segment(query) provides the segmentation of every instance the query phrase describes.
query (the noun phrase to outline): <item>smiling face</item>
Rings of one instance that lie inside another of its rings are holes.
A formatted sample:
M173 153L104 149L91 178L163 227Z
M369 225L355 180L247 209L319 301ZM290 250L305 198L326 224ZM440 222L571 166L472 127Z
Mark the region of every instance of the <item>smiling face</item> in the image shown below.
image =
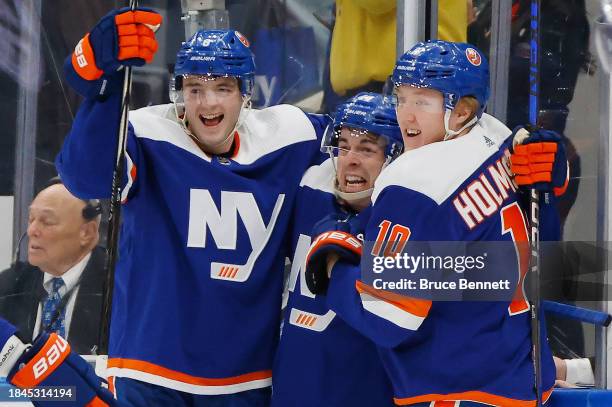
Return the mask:
M443 139L445 133L444 124L444 109L443 96L441 92L432 89L422 88L417 88L406 85L402 85L396 89L397 95L397 117L402 133L405 151L411 150Z
M200 147L207 153L220 154L229 151L233 141L233 134L229 134L235 127L239 117L243 101L237 79L232 77L220 77L212 78L188 75L183 78L183 96L185 104L185 114L189 129L197 140Z
M49 187L39 193L31 204L29 212L29 223L27 231L29 240L28 251L28 262L46 272L56 276L60 276L73 266L93 248L98 240L98 220L86 221L82 216L82 211L86 204L81 200L71 195L63 185L57 184Z
M352 129L347 127L342 127L338 143L337 176L338 188L343 192L360 192L373 187L375 181L382 169L385 159L385 138L376 136L370 133Z
M408 151L436 142L443 141L446 133L444 125L444 117L445 111L443 94L437 90L425 88L418 88L407 85L403 85L396 88L397 102L397 118L402 134L404 145L404 151ZM457 131L474 116L478 108L478 103L474 97L464 97L457 102L449 117L449 130ZM457 137L469 132L469 127L461 132Z

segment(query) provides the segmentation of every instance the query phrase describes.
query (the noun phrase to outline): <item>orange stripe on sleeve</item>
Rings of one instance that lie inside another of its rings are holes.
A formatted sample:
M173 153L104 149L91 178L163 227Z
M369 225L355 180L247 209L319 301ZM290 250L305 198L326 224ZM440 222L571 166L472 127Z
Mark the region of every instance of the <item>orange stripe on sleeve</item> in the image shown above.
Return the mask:
M391 304L409 313L419 317L426 317L428 314L432 304L431 300L423 300L405 296L391 292L376 289L358 280L356 282L356 288L359 293L366 293L376 298Z

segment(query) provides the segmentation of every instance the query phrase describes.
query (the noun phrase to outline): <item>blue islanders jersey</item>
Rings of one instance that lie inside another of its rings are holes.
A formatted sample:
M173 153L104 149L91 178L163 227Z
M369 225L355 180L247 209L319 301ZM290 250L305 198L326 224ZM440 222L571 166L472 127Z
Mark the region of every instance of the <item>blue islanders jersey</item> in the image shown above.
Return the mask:
M284 295L284 323L273 371L273 384L272 407L342 407L346 406L381 407L394 405L391 386L382 366L375 344L342 321L327 306L325 296L312 294L306 286L304 274L304 263L311 240L310 234L315 223L331 213L341 211L350 216L337 205L333 190L335 175L331 158L319 165L313 166L304 174L296 201L291 235L292 259L291 271Z
M379 289L363 283L360 268L339 262L334 268L327 297L330 308L351 325L378 344L383 363L392 382L396 404L404 405L443 400L470 400L496 406L535 406L534 379L529 305L522 293L522 278L516 288L518 295L507 301L441 301L415 297ZM374 242L372 252L385 254L388 244L409 241L425 242L458 241L528 242L526 220L517 202L517 194L506 159L507 151L502 142L511 132L494 118L486 115L471 131L462 137L432 144L406 152L387 167L377 179L372 198L373 210L366 231L365 241ZM548 397L553 387L555 370L544 332L542 332L542 365L544 398ZM517 250L501 261L516 265L516 273L527 273L528 250Z
M233 157L209 156L202 152L177 121L173 105L159 105L131 111L127 145L127 165L123 191L122 222L112 310L108 368L109 376L126 377L193 394L228 394L271 385L271 373L274 353L278 342L286 242L285 236L299 182L306 169L321 159L320 138L326 119L308 116L295 107L283 105L250 112L236 133ZM104 198L109 196L116 149L119 97L113 95L105 102L85 101L55 163L67 188L81 198Z

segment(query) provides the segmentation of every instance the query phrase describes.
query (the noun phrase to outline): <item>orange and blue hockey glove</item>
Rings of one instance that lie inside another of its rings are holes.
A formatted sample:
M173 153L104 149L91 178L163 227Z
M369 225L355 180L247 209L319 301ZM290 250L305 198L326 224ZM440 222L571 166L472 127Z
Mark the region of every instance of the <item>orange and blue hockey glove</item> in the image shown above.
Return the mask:
M71 351L70 345L61 337L54 333L49 334L45 332L38 336L32 345L24 344L16 335L16 328L0 317L0 377L7 377L8 382L19 388L51 387L57 390L64 389L63 400L56 399L33 399L32 404L40 407L63 404L78 406L89 406L102 407L119 405L112 395L103 385L104 381L96 375L92 367L82 358L77 354Z
M515 181L520 187L548 192L552 191L557 196L562 195L567 188L569 180L569 167L562 138L559 134L553 131L540 128L536 129L530 129L520 126L513 130L513 150L510 157L511 169L515 176Z
M123 66L141 66L152 61L158 46L155 36L155 32L163 21L161 15L151 9L139 8L133 11L128 8L124 8L117 10L113 10L101 19L95 27L79 41L72 54L67 59L64 65L66 79L77 92L86 97L101 97L117 91L121 88L121 76L116 73Z
M349 215L345 213L334 213L322 219L314 225L311 236L315 237L307 253L305 275L306 285L313 294L326 294L329 284L329 278L327 268L327 262L328 254L335 253L340 259L356 265L360 263L362 248L362 231L364 227L364 216L356 215Z

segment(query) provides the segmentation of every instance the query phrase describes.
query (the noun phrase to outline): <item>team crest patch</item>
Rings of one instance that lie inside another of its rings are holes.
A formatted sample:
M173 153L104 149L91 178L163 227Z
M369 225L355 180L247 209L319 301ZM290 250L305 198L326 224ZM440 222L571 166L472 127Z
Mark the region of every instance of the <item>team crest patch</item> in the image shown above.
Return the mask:
M235 33L238 38L242 43L244 46L249 47L250 47L250 44L248 40L243 34L238 31L235 31Z
M472 65L476 66L480 66L482 60L480 55L479 52L472 48L467 48L465 52L468 60Z

